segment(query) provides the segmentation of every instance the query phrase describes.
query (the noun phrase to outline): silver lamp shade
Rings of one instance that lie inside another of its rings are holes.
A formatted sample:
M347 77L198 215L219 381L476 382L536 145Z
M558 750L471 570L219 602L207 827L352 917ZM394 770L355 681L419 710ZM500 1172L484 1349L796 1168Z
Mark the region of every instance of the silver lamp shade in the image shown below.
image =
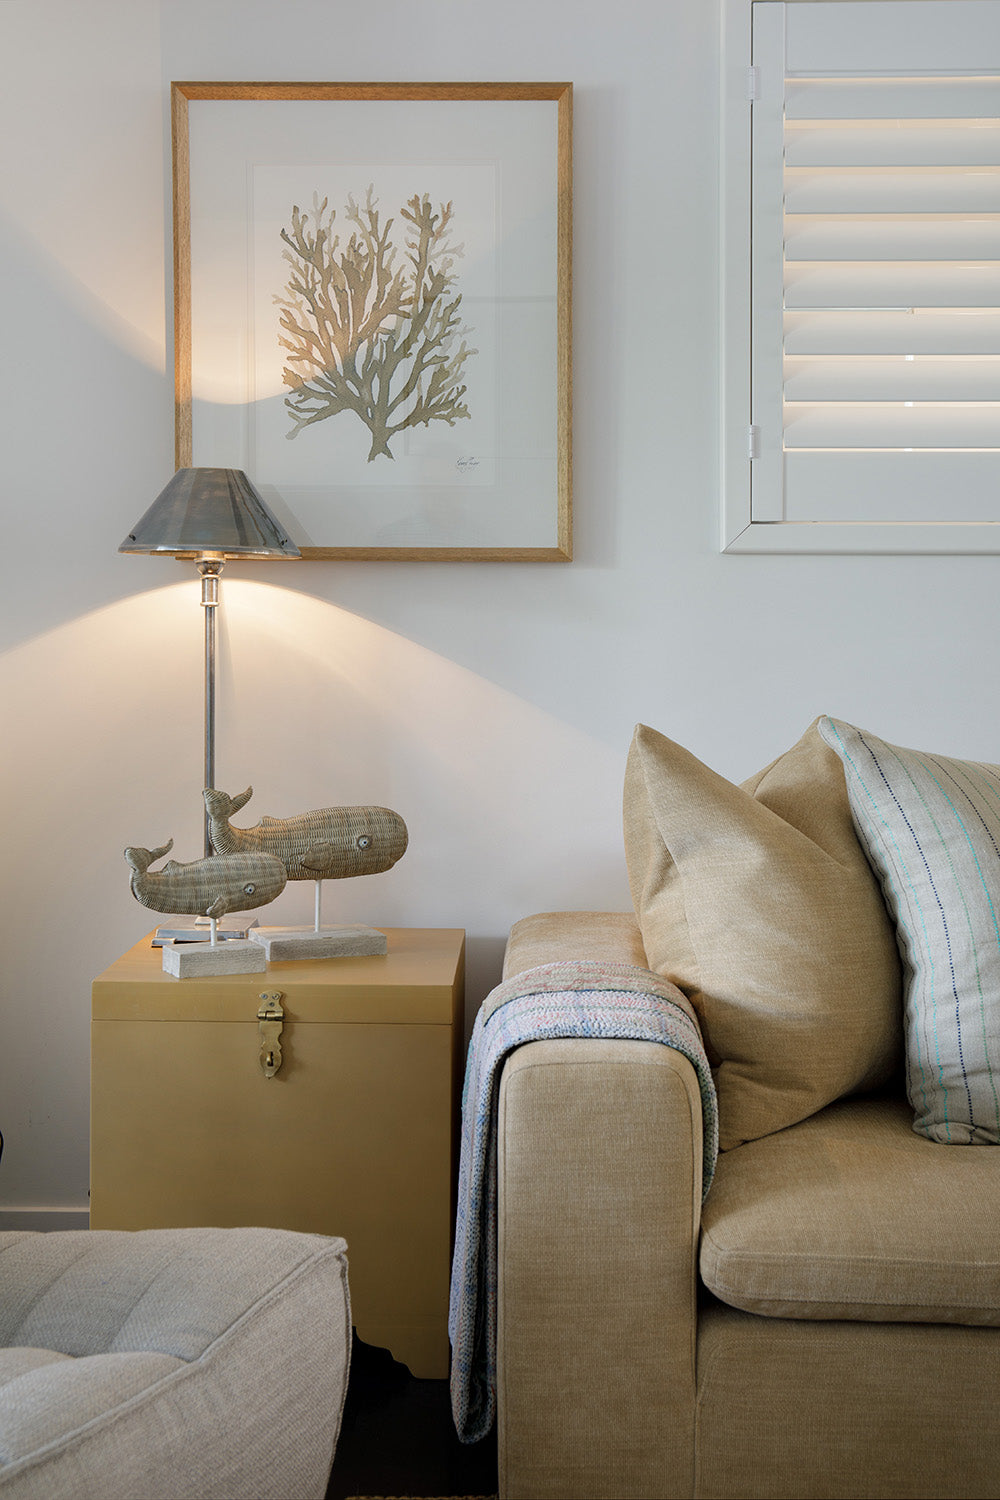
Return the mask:
M161 554L192 558L207 554L224 559L254 558L263 559L299 558L300 554L243 470L197 467L179 469L118 549L122 553Z

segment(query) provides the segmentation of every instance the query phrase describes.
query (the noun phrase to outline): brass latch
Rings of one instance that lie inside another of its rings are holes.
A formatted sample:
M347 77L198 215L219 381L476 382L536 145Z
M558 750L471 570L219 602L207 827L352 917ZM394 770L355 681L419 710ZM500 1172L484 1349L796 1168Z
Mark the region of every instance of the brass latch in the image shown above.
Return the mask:
M282 1058L280 1039L284 1017L284 1012L281 1004L282 992L266 992L259 995L261 1003L258 1009L259 1031L261 1045L259 1060L265 1078L271 1079L281 1066Z

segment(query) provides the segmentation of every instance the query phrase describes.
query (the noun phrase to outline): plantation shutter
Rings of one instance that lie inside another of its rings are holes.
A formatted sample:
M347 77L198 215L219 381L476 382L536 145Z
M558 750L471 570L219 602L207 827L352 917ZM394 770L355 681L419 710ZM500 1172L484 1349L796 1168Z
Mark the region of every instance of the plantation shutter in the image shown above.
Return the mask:
M752 7L751 247L751 523L857 527L857 549L865 550L863 526L998 525L968 549L1000 549L1000 0L818 0L814 4L757 0Z

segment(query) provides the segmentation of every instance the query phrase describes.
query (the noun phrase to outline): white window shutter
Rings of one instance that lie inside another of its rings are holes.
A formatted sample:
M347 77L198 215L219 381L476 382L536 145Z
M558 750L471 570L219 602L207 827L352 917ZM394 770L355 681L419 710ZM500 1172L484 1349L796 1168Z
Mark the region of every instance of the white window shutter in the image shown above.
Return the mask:
M1000 547L1000 0L757 0L752 6L752 61L756 86L750 134L750 421L756 437L750 468L749 518L729 507L727 544L736 550L999 551Z

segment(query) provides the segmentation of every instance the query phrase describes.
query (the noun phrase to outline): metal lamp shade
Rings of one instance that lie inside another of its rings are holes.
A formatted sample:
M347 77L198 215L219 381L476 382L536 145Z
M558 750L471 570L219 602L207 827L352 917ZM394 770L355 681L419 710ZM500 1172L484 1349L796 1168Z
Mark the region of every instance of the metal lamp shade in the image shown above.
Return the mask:
M251 558L265 559L298 558L300 553L242 470L199 467L179 469L120 546L119 552L196 557L207 554L228 559Z

